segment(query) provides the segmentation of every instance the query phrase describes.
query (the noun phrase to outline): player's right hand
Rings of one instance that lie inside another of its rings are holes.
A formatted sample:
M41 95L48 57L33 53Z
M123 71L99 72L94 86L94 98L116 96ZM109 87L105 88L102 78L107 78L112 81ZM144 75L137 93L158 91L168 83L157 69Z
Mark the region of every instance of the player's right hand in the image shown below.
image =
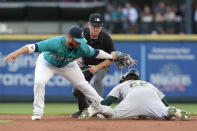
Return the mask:
M82 67L82 63L80 59L76 59L76 62L80 68Z
M8 63L11 59L12 61L13 62L14 62L18 56L19 55L15 52L11 53L5 58L6 63L7 61Z

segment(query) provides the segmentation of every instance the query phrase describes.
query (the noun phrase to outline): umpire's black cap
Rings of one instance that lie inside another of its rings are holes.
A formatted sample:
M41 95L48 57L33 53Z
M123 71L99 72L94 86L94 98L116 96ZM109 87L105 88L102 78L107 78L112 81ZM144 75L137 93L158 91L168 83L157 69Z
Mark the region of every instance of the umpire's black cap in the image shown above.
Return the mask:
M102 15L99 13L92 13L91 15L90 13L89 21L92 26L97 27L103 26L103 20L104 22Z

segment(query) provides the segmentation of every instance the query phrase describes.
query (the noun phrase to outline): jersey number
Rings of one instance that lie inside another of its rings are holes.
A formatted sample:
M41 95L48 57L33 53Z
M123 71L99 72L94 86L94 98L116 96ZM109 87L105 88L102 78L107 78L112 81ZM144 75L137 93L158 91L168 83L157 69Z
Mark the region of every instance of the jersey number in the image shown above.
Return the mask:
M141 87L147 87L148 86L148 82L142 81L138 82L140 81L136 82L132 82L130 85L131 88L140 86Z

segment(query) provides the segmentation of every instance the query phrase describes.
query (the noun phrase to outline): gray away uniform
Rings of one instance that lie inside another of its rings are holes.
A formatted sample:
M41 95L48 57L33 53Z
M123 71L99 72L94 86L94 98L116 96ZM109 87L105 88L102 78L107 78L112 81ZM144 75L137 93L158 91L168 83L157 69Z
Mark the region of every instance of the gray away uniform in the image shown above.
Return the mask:
M168 114L168 108L170 107L167 107L163 104L161 100L165 95L150 83L145 81L139 80L128 80L118 85L112 89L108 96L112 96L122 100L116 107L112 109L111 107L103 105L101 105L101 113L104 114L111 116L112 119L122 119L129 118L135 116L146 116L153 117L159 119L165 119Z

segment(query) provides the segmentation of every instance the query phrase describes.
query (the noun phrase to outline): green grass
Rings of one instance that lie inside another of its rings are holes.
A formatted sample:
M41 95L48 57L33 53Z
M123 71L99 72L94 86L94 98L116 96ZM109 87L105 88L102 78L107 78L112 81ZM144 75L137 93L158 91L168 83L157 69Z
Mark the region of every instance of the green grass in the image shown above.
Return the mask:
M179 109L185 110L185 111L189 112L189 114L193 115L197 115L197 103L181 104L183 103L179 104L181 103L172 103L174 104L170 104L170 106L173 106Z
M0 103L0 114L32 114L33 106L33 104L31 103ZM77 111L78 109L77 104L75 103L46 103L45 105L44 114L71 114ZM193 104L171 103L170 106L173 106L186 111L193 115L197 115L197 104L193 103ZM117 104L115 104L111 106L113 107Z
M33 106L33 104L31 103L0 103L0 114L32 114ZM77 104L73 103L47 103L45 104L44 113L47 114L71 114L76 111L78 110Z
M6 124L14 122L11 120L0 120L0 124Z

